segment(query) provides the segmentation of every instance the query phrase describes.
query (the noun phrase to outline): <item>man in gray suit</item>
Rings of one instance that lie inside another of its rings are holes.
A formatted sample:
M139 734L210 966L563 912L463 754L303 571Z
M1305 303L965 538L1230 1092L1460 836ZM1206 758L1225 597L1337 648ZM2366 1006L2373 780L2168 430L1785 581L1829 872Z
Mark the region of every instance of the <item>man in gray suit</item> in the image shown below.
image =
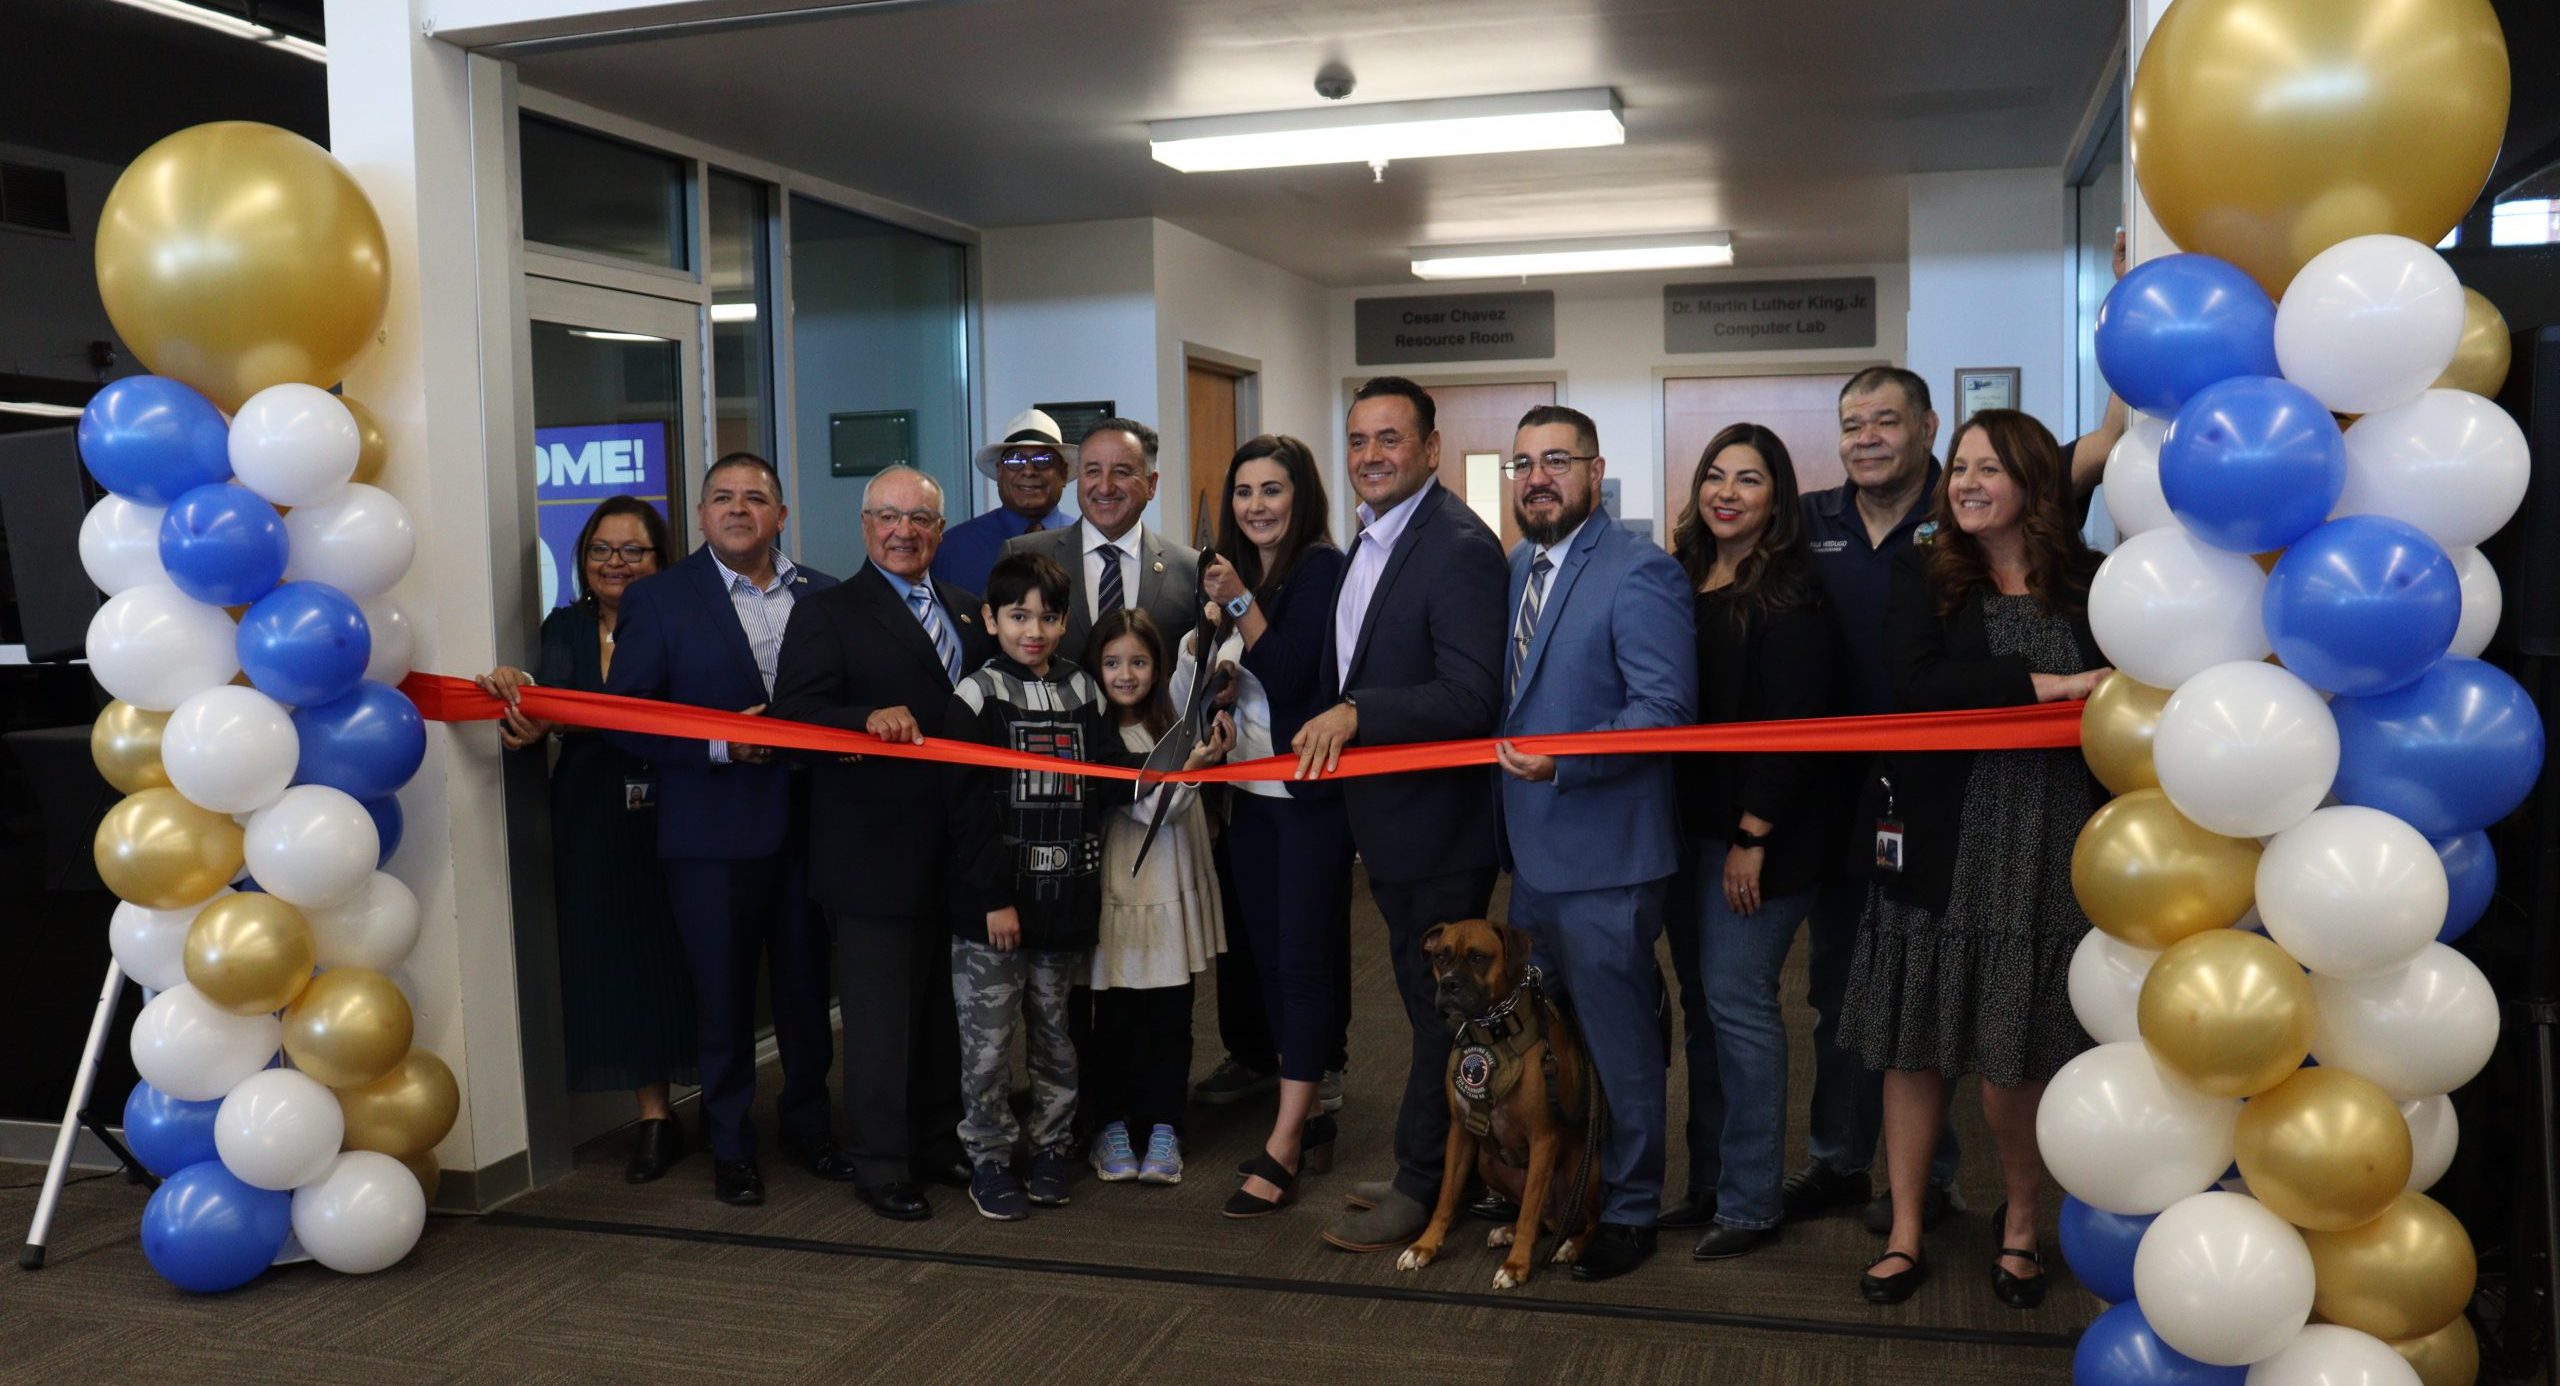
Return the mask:
M1171 651L1198 620L1200 609L1198 551L1167 540L1140 520L1156 488L1157 432L1140 421L1109 417L1096 424L1079 446L1077 477L1079 520L1075 525L1021 536L1007 543L1006 552L1039 552L1059 563L1069 576L1071 589L1065 643L1060 653L1080 666L1086 663L1086 644L1095 620L1110 611L1132 606L1149 612L1161 630Z

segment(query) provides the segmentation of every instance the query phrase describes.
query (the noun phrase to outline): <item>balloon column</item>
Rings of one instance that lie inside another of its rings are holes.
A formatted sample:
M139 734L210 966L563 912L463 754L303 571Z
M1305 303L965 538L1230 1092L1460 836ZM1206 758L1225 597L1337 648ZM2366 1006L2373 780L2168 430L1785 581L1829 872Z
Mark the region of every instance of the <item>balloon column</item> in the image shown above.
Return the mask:
M2515 680L2478 658L2498 620L2499 582L2477 549L2520 504L2528 471L2525 437L2487 398L2504 377L2504 325L2430 247L2476 199L2503 131L2509 86L2503 41L2487 0L2174 0L2140 56L2130 114L2135 175L2163 227L2186 249L2129 269L2101 309L2095 349L2112 388L2141 412L2111 461L2107 491L2124 540L2093 581L2089 617L2116 672L2087 706L2083 741L2091 769L2119 796L2088 821L2073 856L2074 884L2095 925L2069 970L2072 1006L2098 1044L2056 1075L2038 1112L2039 1145L2066 1191L2062 1246L2082 1281L2114 1305L2084 1338L2074 1376L2085 1383L2470 1381L2478 1356L2463 1316L2476 1271L2464 1230L2425 1190L2445 1173L2457 1137L2448 1097L2487 1063L2499 1023L2484 976L2447 943L2479 920L2497 869L2482 830L2519 807L2545 754L2539 717Z
M86 635L91 671L113 699L92 732L99 770L129 796L107 814L94 841L98 870L121 900L109 932L118 963L151 994L130 1035L140 1084L126 1106L137 1156L164 1180L142 1215L142 1245L152 1266L181 1289L219 1292L255 1278L292 1238L315 1260L344 1272L378 1271L405 1256L423 1229L431 1156L459 1110L453 1076L433 1054L411 1048L412 1006L393 976L418 936L417 901L384 867L397 844L397 793L423 762L425 724L395 685L407 674L409 623L387 596L414 551L409 515L392 495L354 478L379 475L383 436L368 412L326 390L380 329L388 253L373 209L344 169L317 145L272 127L234 122L195 127L160 141L129 166L107 200L96 256L102 294L120 334L154 374L121 379L100 390L78 424L80 455L109 495L85 519L79 546L89 577L109 595Z

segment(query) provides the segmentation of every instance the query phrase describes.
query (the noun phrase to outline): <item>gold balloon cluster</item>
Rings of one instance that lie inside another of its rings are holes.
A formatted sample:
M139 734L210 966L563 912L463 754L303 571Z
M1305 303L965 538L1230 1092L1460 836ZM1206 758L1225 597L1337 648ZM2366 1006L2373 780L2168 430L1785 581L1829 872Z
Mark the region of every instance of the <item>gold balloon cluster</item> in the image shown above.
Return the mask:
M241 892L219 898L199 912L184 938L183 961L187 981L220 1009L243 1016L273 1013L288 1006L309 985L316 960L316 944L305 917L293 906L267 893Z
M2101 807L2082 828L2071 861L2072 882L2079 902L2095 927L2136 948L2159 950L2207 930L2224 929L2244 918L2253 903L2260 846L2253 840L2222 837L2195 825L2176 810L2162 790L2148 787L2123 794Z

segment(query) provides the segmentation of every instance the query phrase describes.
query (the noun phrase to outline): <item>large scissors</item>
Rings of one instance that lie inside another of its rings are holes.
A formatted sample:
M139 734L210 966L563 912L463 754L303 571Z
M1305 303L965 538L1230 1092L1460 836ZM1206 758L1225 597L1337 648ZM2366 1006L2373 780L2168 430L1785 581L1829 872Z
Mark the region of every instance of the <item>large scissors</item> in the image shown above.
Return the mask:
M1212 675L1211 660L1225 630L1225 622L1214 619L1212 606L1202 596L1202 613L1192 635L1190 692L1173 725L1154 744L1140 769L1134 793L1141 799L1171 775L1182 770L1206 733L1215 712L1215 702L1226 680ZM1168 819L1175 796L1168 793L1159 795L1147 832L1132 863L1132 876L1136 874ZM1200 565L1203 570L1216 558L1214 551L1204 547L1200 552Z

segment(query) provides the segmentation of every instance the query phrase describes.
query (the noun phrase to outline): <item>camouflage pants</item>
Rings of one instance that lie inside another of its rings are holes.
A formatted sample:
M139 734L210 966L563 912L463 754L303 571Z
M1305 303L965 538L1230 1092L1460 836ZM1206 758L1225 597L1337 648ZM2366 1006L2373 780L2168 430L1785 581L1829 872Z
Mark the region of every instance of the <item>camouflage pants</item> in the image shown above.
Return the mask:
M1087 953L1019 950L1009 953L957 938L952 943L952 982L960 1034L963 1116L957 1132L971 1163L1011 1163L1019 1132L1009 1098L1011 1059L1016 1036L1027 1032L1028 1065L1033 1091L1030 1146L1039 1149L1066 1143L1071 1132L1077 1099L1077 1059L1069 1031L1068 1000L1072 985L1088 968Z

